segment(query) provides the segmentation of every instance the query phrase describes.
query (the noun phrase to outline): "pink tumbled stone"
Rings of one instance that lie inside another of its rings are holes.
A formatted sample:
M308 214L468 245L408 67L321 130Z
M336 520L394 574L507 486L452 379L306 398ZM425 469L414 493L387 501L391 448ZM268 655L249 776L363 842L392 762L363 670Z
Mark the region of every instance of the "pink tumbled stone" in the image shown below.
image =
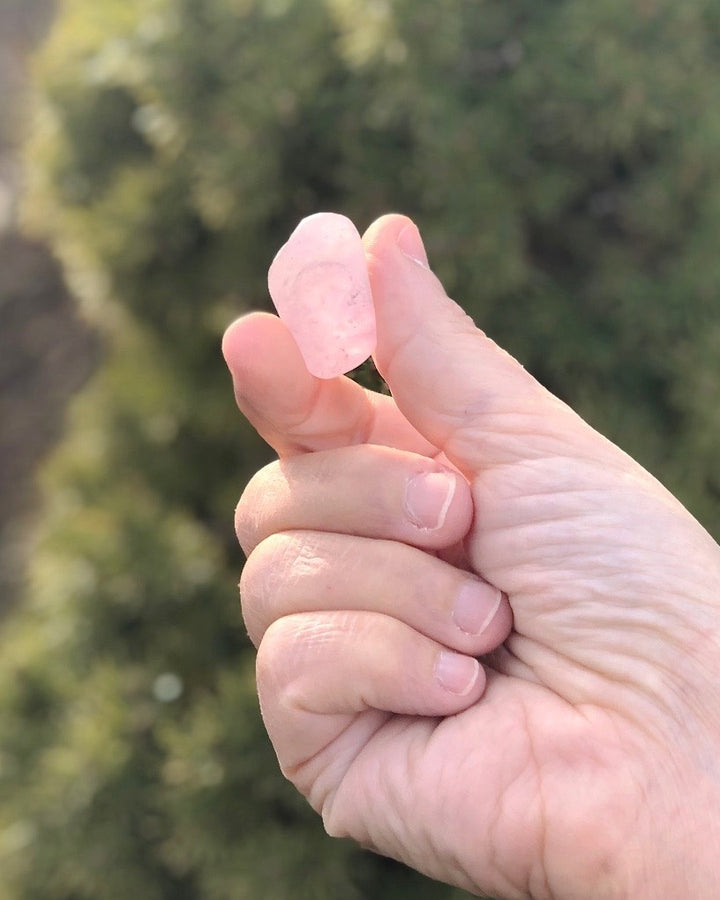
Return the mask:
M329 379L352 370L370 356L375 348L376 330L374 309L362 241L353 223L346 217L333 213L319 213L303 219L274 259L268 274L269 290L278 313L290 330L301 352L309 372L319 378Z

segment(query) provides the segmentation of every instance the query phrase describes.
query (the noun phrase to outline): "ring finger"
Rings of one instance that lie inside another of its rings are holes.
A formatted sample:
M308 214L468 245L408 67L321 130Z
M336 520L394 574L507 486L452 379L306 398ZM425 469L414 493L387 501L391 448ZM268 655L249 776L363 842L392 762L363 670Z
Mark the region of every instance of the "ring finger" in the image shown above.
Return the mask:
M507 638L512 626L512 613L507 599L498 589L469 573L459 569L430 554L404 543L313 531L290 531L275 534L261 542L249 557L240 584L244 618L250 636L257 647L272 621L291 614L334 610L379 612L396 618L428 637L460 652L477 656L492 651Z

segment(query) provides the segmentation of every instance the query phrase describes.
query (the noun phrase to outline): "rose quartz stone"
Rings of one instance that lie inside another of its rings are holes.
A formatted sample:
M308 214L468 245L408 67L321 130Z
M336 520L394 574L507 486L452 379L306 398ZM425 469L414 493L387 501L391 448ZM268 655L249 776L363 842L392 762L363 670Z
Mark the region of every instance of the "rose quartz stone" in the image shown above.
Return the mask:
M350 371L364 361L375 350L376 330L374 309L362 241L356 228L348 218L334 213L318 213L302 220L273 261L268 274L269 290L278 313L290 330L301 352L309 372L319 378L329 379Z

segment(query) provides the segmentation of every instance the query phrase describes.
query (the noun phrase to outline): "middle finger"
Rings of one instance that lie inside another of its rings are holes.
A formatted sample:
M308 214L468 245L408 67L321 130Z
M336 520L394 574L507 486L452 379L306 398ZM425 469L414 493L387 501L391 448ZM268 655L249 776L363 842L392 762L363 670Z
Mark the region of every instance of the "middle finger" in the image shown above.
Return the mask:
M401 541L429 550L443 550L464 539L471 525L473 505L469 486L462 476L435 460L419 455L376 445L359 445L292 457L268 465L253 477L246 488L237 507L235 521L238 539L246 554L272 533L294 529L320 530Z

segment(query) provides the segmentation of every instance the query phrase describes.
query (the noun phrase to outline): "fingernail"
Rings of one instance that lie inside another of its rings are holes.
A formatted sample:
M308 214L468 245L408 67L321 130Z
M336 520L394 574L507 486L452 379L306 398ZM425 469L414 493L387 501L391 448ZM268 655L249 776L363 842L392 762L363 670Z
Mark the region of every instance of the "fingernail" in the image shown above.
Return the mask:
M491 585L480 581L467 581L461 588L457 596L453 616L454 623L464 632L471 635L480 635L494 618L502 599L502 593Z
M476 682L480 668L479 663L477 659L447 650L442 650L438 656L435 669L435 675L441 686L452 693L460 695L468 693Z
M399 233L396 240L398 246L403 254L417 264L426 269L429 269L429 263L422 239L418 229L414 224L410 223L403 228Z
M457 480L455 476L449 473L426 473L414 476L408 483L406 489L405 504L407 516L414 525L420 528L428 530L437 530L444 524L448 510L456 489Z

